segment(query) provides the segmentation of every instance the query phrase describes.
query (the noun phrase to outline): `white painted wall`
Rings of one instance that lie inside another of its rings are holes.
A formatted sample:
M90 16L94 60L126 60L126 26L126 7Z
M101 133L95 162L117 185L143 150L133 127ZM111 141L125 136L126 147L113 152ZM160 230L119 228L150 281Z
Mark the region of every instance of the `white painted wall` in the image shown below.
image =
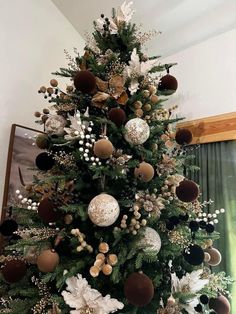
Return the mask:
M63 50L66 49L73 53L73 47L77 47L81 52L84 45L83 38L79 35L68 21L50 0L12 0L10 1L0 0L0 41L1 45L0 52L0 145L0 205L2 200L7 154L11 124L15 123L35 128L39 128L34 122L33 112L42 108L48 103L36 92L41 85L48 84L52 77L50 73L56 70L61 66L66 66L67 64Z
M225 113L236 111L236 29L212 38L166 58L161 61L165 63L170 62L178 62L177 66L171 69L171 73L177 78L179 85L178 91L168 100L168 104L178 104L181 115L185 117L189 120Z

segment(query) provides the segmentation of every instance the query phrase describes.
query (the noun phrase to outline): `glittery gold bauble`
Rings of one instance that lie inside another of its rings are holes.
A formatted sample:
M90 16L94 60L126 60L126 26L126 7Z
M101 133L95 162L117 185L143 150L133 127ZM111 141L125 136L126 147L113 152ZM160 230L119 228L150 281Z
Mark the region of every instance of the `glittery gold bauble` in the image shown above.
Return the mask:
M127 142L134 145L140 145L144 143L149 137L150 133L150 129L149 126L146 121L143 120L139 118L135 118L128 121L125 126L125 131L124 137Z
M41 252L37 259L37 265L40 271L43 272L53 272L59 263L59 256L55 251L50 249L46 249Z
M206 249L205 252L207 252L210 256L210 260L208 262L209 265L212 266L218 266L220 263L222 259L221 253L216 249L214 248L208 248L210 249Z
M151 104L148 104L148 103L144 105L143 109L147 112L151 110L152 108Z
M154 173L154 169L151 164L144 162L141 162L137 168L135 168L134 173L135 177L139 178L141 181L148 182L153 179Z
M149 251L154 251L157 253L160 251L161 247L161 239L157 231L152 228L148 227L145 228L143 239L142 237L140 241L139 240L138 246L144 250Z
M117 219L119 215L120 211L119 205L116 199L112 196L105 193L103 193L93 198L90 203L88 207L88 213L89 217L94 224L101 227L104 227L112 225Z
M101 139L96 142L95 141L94 148L94 154L98 157L104 159L105 159L109 158L112 154L114 149L112 144L109 140L105 139Z

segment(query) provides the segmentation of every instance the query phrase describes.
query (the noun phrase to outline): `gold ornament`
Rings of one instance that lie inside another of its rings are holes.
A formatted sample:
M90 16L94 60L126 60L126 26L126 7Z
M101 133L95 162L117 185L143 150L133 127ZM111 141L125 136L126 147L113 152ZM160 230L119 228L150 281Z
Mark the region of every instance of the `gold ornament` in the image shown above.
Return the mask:
M150 134L150 130L149 126L146 121L143 120L139 118L133 118L126 123L125 128L126 133L125 131L124 137L127 142L134 145L140 145L144 143L148 139Z
M154 94L150 96L150 101L154 104L156 104L158 101L158 96Z
M95 155L100 158L102 159L106 159L110 157L112 154L114 149L112 143L107 139L101 139L96 142L95 142L93 150Z
M102 270L103 274L108 276L109 275L112 273L112 266L108 264L104 264L106 265L103 265Z
M118 258L116 254L109 254L107 260L108 264L112 265L110 266L115 266L117 264L118 260Z
M138 109L136 110L135 111L135 115L140 118L143 116L143 110L142 109Z
M73 216L71 214L67 214L66 216L65 214L64 221L66 225L68 225L72 223L73 221Z
M105 242L103 242L99 244L99 252L102 253L107 253L109 250L109 245Z
M97 278L100 272L100 269L96 266L92 266L90 269L90 275L95 278L96 276Z
M88 207L88 213L89 217L94 224L101 227L104 227L112 225L117 219L119 215L120 211L119 205L115 198L109 194L103 193L93 198L90 203Z
M135 177L140 179L141 180L145 182L149 182L154 176L154 169L151 164L144 162L141 162L137 168L135 168L134 173Z
M152 108L151 104L148 104L148 103L144 105L143 109L147 112L149 112Z
M43 272L53 272L59 263L59 256L55 251L50 249L46 249L41 252L37 259L37 265L40 271Z

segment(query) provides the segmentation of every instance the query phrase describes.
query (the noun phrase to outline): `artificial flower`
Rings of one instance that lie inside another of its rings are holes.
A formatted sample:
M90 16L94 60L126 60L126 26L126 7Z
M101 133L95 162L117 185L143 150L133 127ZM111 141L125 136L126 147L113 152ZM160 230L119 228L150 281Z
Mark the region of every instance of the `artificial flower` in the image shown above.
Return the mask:
M133 6L133 1L126 3L126 1L124 1L122 5L117 9L115 19L117 23L117 25L120 25L122 23L128 23L131 19L134 13L134 10L131 9L132 4Z
M158 59L157 58L145 61L140 61L139 55L137 54L137 50L138 49L134 48L131 55L131 59L128 66L126 66L123 73L126 78L130 78L131 80L129 88L131 95L135 93L139 88L139 83L138 79L143 76L146 76L151 69L158 63Z
M62 291L62 295L65 301L70 307L74 309L69 312L72 314L83 314L86 310L90 311L94 314L107 314L112 313L124 307L124 304L120 302L116 299L110 297L110 294L103 297L99 291L91 288L86 279L82 278L81 273L76 276L71 277L66 280L67 287L66 291Z
M67 122L63 116L59 115L51 115L47 120L45 124L45 131L50 134L62 135L64 132L64 127L66 126Z
M65 135L65 139L68 140L72 140L78 138L82 135L84 134L84 130L83 125L81 121L80 113L78 110L77 112L74 116L68 115L70 122L70 126L68 127L64 127L64 131L68 134Z

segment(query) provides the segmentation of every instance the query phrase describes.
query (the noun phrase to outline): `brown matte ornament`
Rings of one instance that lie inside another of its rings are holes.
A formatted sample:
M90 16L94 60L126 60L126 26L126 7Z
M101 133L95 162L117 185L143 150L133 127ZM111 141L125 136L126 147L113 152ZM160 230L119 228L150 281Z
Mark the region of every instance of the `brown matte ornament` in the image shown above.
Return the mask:
M113 108L109 111L108 115L109 119L114 123L115 123L117 127L120 127L126 120L126 114L124 110L120 108Z
M55 222L60 218L60 214L54 210L56 209L55 206L52 201L48 198L44 198L40 203L38 209L38 213L41 219L46 223L51 223Z
M144 162L141 162L137 168L135 168L134 173L135 177L140 179L141 180L145 182L149 182L154 176L154 169L151 164Z
M167 95L167 96L172 94L176 91L178 87L178 83L175 77L169 74L167 74L161 78L159 83L158 85L158 89L163 95Z
M127 299L131 304L138 307L142 307L148 305L151 301L153 297L154 293L154 288L153 284L151 280L147 275L135 272L135 273L131 274L126 280L124 286L124 292Z
M41 272L45 272L45 273L49 272L53 272L59 263L59 256L55 251L50 249L46 249L41 252L37 259L37 264L38 268Z
M209 302L209 308L214 310L217 314L230 314L231 308L230 304L227 298L222 295L218 296L220 297L215 298L211 298Z
M36 145L41 149L47 149L49 147L49 143L48 136L45 134L39 134L36 139Z
M180 145L183 145L190 144L193 138L192 132L190 130L183 128L178 130L177 131L175 137L176 142Z
M110 157L112 154L114 149L112 144L109 140L105 139L101 139L96 142L95 142L93 150L95 155L100 158L102 159L106 159Z
M25 261L14 259L11 260L7 260L5 263L5 264L1 270L2 275L5 280L9 283L15 283L19 281L25 276L27 269Z
M74 78L74 82L75 88L83 93L89 94L90 93L94 92L96 87L96 79L94 75L89 71L87 70L83 70L85 71L78 71L75 76Z
M194 181L188 180L185 179L178 184L180 185L176 187L176 194L179 199L180 200L184 202L191 202L195 201L198 197L199 193L199 189L197 185Z
M50 81L50 85L53 87L57 87L58 85L58 81L55 79L51 79Z
M212 266L218 266L220 263L222 259L221 253L216 249L214 248L209 248L204 251L210 255L210 260L208 262L209 265Z

